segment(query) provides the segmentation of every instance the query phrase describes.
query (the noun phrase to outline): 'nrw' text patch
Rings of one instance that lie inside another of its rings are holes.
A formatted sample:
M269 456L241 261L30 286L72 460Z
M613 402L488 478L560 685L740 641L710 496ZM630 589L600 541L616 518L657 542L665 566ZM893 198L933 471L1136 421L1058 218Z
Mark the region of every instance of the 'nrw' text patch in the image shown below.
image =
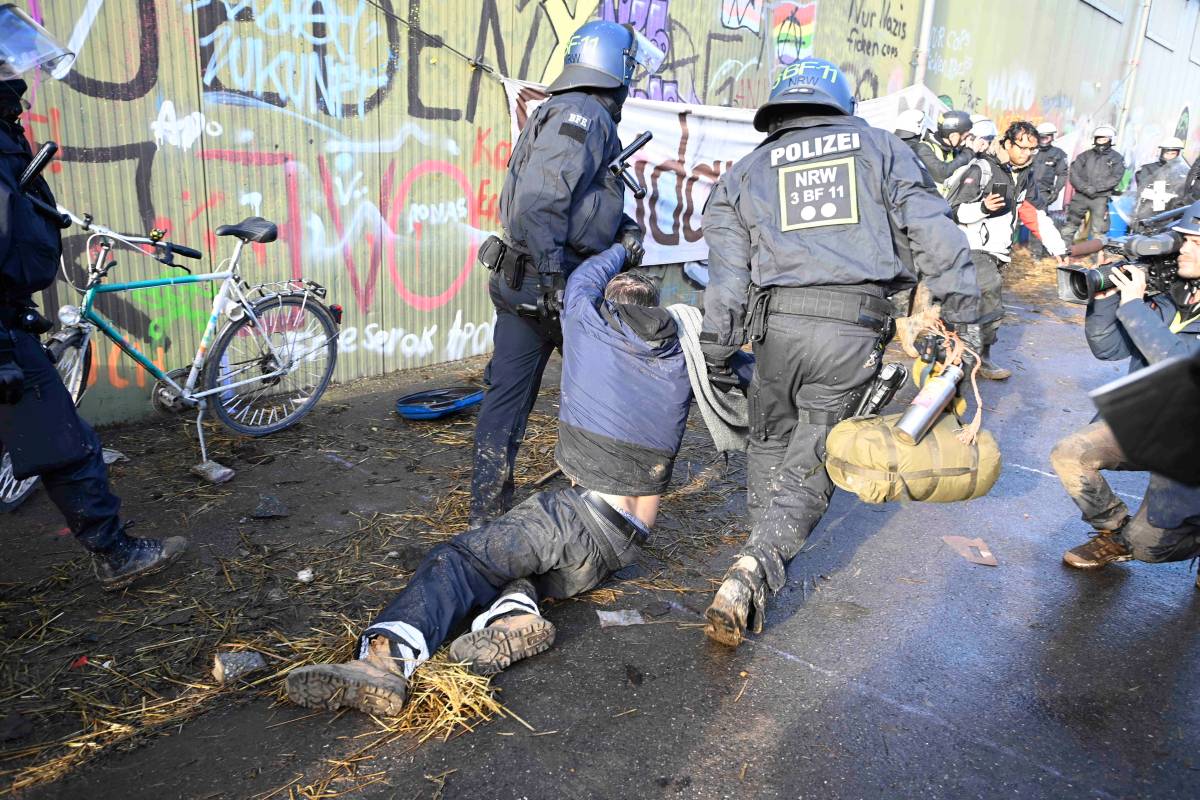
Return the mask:
M840 159L794 165L779 170L780 222L781 230L786 231L840 224L856 224L859 220L856 190L856 166L854 156Z

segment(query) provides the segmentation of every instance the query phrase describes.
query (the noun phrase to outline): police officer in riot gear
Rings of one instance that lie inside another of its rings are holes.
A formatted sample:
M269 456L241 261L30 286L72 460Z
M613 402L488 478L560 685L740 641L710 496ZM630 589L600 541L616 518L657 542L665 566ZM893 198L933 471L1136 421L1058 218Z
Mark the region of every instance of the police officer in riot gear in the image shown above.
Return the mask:
M1116 131L1111 125L1103 124L1096 127L1093 132L1093 147L1079 155L1070 166L1069 181L1075 190L1067 209L1067 221L1062 230L1063 237L1069 245L1073 242L1082 224L1085 215L1089 215L1091 232L1100 235L1106 234L1109 228L1108 200L1124 177L1125 165L1123 156L1112 147Z
M1038 150L1034 155L1031 167L1033 183L1037 191L1031 194L1030 200L1037 209L1044 211L1057 200L1066 184L1068 169L1068 155L1052 143L1059 132L1055 124L1047 121L1037 125L1038 143Z
M550 354L562 342L557 316L566 276L587 257L620 242L628 250L630 266L636 266L643 256L642 233L636 222L624 214L624 183L606 169L621 150L616 124L638 67L653 73L661 63L664 54L630 26L594 20L581 27L569 41L563 72L549 87L550 97L530 116L514 147L499 201L504 243L491 240L481 251L481 257L494 271L488 288L497 313L494 335L495 350L486 375L489 386L479 414L475 439L470 514L472 528L505 512L512 505L514 461Z
M731 384L729 361L749 338L758 362L749 393L748 493L753 529L707 612L707 636L733 647L751 630L761 630L768 589L776 592L785 582L785 568L826 511L833 488L824 466L826 436L880 369L882 351L892 332L888 294L924 278L948 323L958 326L977 344L980 292L965 236L950 219L946 202L927 188L919 161L900 140L854 116L855 100L847 78L834 64L815 57L784 67L753 122L768 138L722 177L709 200L702 223L710 254L701 344L714 386Z
M1184 144L1178 137L1167 137L1160 142L1158 160L1142 165L1136 172L1134 178L1137 194L1135 219L1142 219L1184 204L1182 199L1188 175L1188 166L1181 156Z
M987 142L971 139L970 134L973 123L969 114L964 111L952 110L939 115L935 128L925 134L913 149L925 167L940 191L948 178L961 168L966 166L977 154L986 148Z
M60 263L61 239L57 223L38 211L18 185L32 157L19 120L27 84L18 76L36 66L58 76L71 57L40 25L9 4L0 10L0 129L0 440L10 455L15 478L22 479L38 475L77 539L92 553L97 576L104 590L114 590L166 567L186 550L187 540L178 536L164 540L128 537L118 514L120 501L109 488L101 445L95 433L78 415L71 398L37 336L51 327L37 311L31 296L53 284ZM52 207L55 203L46 182L38 177L28 191Z

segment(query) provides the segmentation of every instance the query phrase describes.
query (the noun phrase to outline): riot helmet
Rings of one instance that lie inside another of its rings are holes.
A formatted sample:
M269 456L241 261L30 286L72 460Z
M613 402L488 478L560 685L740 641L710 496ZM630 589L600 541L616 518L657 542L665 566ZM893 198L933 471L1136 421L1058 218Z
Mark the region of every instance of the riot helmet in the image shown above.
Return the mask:
M24 11L9 3L0 7L0 81L13 81L19 79L22 73L39 68L56 79L63 79L74 62L75 55L58 42L45 28L36 22Z
M1160 142L1159 147L1160 154L1158 159L1164 162L1175 159L1181 154L1184 147L1184 142L1180 139L1176 137L1168 137ZM1173 152L1173 155L1167 156L1168 152Z
M1036 129L1039 137L1043 137L1047 136L1052 137L1056 136L1058 132L1057 126L1052 122L1046 121L1037 125Z
M770 91L768 99L757 111L754 117L754 127L761 132L767 132L773 120L782 112L790 111L796 114L832 114L852 115L856 107L856 101L849 80L837 66L826 60L813 57L807 57L781 68Z
M959 110L951 110L939 115L935 131L936 138L945 144L949 144L948 137L956 133L963 137L971 131L972 123L969 113Z
M551 94L579 89L627 89L640 75L636 73L639 67L650 75L660 67L665 57L663 51L631 26L600 20L584 23L569 40L562 73L547 89Z
M971 115L970 119L971 123L970 133L975 137L989 142L995 139L1000 134L994 121L983 115Z
M1200 200L1190 205L1183 214L1178 223L1171 228L1172 231L1185 235L1196 236L1200 236Z
M899 136L904 135L912 136L919 135L925 131L925 113L923 110L914 108L903 111L897 118L895 129L895 134Z
M1092 135L1094 148L1101 151L1106 151L1112 147L1112 142L1116 134L1115 128L1108 124L1101 124L1094 129ZM1100 143L1096 140L1107 138L1109 141L1105 143Z

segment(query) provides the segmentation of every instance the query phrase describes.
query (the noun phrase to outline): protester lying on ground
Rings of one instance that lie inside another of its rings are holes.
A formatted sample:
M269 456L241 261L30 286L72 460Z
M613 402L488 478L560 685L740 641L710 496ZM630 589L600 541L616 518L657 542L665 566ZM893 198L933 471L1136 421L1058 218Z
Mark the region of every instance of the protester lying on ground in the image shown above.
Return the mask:
M1100 470L1144 471L1145 467L1128 460L1108 424L1100 420L1058 442L1051 455L1052 464L1064 486L1095 531L1090 540L1063 553L1064 563L1078 569L1097 569L1114 562L1136 559L1149 563L1184 560L1200 555L1200 488L1186 486L1154 474L1138 513L1131 517L1126 504L1115 495ZM1178 356L1200 353L1200 247L1200 202L1192 206L1174 230L1185 238L1178 257L1179 279L1167 293L1146 297L1146 274L1138 267L1128 266L1128 277L1114 272L1113 281L1119 288L1098 294L1088 308L1085 329L1092 353L1102 360L1130 359L1130 373ZM1143 413L1153 414L1156 410L1148 404ZM1182 437L1193 433L1180 431Z
M292 671L287 678L288 696L302 706L332 709L348 707L371 713L395 714L403 707L411 674L475 608L483 608L467 632L451 643L450 657L488 675L551 647L555 627L539 613L538 598L565 598L589 590L616 571L634 563L657 515L660 495L668 485L685 430L692 390L674 319L668 311L659 307L657 286L639 273L618 274L626 259L626 249L618 244L582 263L568 278L562 320L564 343L557 460L573 487L536 494L504 515L431 550L405 588L360 637L358 659L347 663L305 666Z

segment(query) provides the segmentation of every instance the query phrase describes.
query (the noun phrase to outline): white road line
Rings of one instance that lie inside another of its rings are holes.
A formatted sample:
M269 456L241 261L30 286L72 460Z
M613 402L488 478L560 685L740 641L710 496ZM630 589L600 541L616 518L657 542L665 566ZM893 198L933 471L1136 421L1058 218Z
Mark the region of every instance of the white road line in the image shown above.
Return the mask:
M1006 466L1032 473L1058 481L1058 477L1055 474L1038 469L1017 464L1010 463ZM1143 498L1140 496L1123 492L1115 491L1115 494L1140 502Z

